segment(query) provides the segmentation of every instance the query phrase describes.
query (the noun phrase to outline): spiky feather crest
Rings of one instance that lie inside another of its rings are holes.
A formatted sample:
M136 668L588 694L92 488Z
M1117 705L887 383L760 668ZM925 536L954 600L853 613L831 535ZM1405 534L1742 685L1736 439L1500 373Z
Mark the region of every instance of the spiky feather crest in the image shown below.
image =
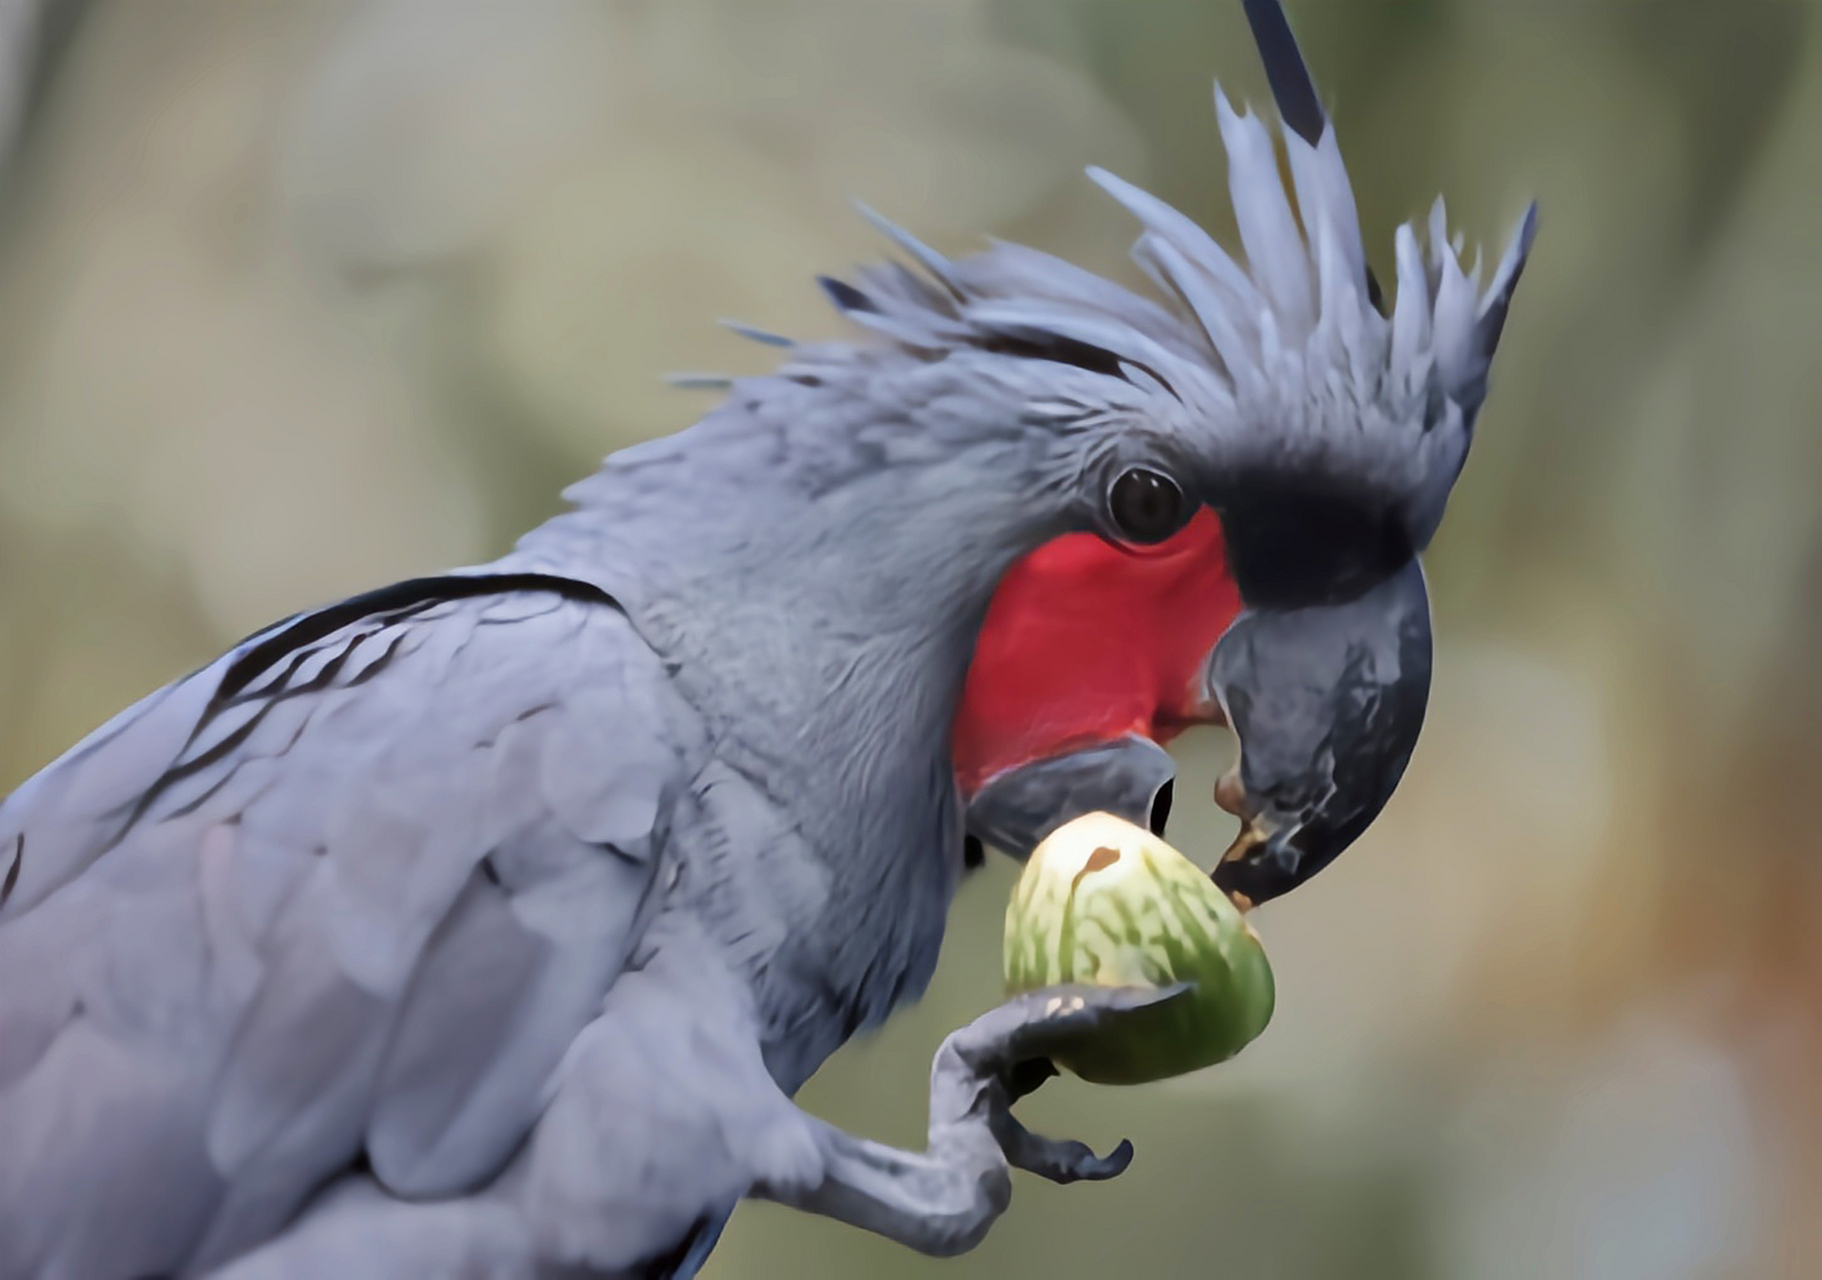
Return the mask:
M1536 233L1536 206L1528 208L1488 284L1464 269L1439 196L1430 215L1425 245L1411 223L1395 233L1396 294L1388 315L1367 264L1351 185L1336 138L1276 0L1247 0L1246 7L1272 85L1291 182L1286 189L1272 133L1259 117L1235 110L1217 84L1214 109L1228 160L1228 185L1244 254L1238 260L1186 215L1102 169L1088 173L1143 225L1132 256L1164 295L1162 305L1038 250L998 241L979 255L952 261L863 206L862 211L921 268L921 274L896 263L861 269L857 285L824 279L829 297L846 316L906 350L930 358L968 349L1059 360L1125 383L1094 405L1075 396L1035 400L1030 410L1068 420L1119 414L1189 415L1209 426L1214 461L1236 479L1263 477L1336 491L1399 515L1414 548L1428 544L1465 457L1508 306Z

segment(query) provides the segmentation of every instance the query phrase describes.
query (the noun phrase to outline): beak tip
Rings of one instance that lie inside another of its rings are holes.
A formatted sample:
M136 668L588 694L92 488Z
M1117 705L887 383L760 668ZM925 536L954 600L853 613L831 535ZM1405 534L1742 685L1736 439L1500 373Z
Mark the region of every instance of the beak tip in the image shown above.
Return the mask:
M1247 615L1245 628L1232 629L1212 656L1209 682L1221 692L1240 746L1240 761L1216 784L1215 803L1243 818L1242 832L1213 874L1217 885L1256 904L1281 896L1314 877L1348 848L1381 812L1403 776L1423 722L1432 672L1428 601L1420 567L1414 559L1403 570L1358 598L1341 604Z
M1212 872L1212 880L1245 911L1287 894L1317 875L1351 844L1359 829L1332 830L1309 825L1275 832L1270 824L1255 817L1246 821L1240 833Z

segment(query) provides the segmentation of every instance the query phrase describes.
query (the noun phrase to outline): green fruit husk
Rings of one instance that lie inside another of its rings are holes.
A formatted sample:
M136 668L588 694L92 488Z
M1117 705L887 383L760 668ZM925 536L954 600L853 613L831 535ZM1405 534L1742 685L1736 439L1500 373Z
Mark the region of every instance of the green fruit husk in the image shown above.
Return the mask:
M1033 853L1014 890L1005 921L1004 964L1008 990L1014 994L1060 984L1155 987L1194 983L1193 991L1160 1004L1125 1013L1052 1055L1058 1065L1090 1083L1135 1084L1170 1078L1226 1061L1257 1037L1269 1022L1275 1001L1273 975L1261 944L1241 913L1205 873L1159 837L1109 814L1096 812L1055 830Z

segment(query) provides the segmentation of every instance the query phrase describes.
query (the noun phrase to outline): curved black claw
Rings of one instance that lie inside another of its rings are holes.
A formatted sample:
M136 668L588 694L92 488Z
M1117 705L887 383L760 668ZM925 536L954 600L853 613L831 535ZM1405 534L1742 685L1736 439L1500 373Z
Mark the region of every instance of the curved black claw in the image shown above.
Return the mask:
M1049 1139L1028 1130L1007 1111L999 1110L991 1117L990 1124L1010 1165L1060 1184L1082 1181L1102 1181L1118 1176L1131 1164L1134 1153L1132 1142L1124 1139L1105 1156L1098 1156L1087 1145L1077 1141Z

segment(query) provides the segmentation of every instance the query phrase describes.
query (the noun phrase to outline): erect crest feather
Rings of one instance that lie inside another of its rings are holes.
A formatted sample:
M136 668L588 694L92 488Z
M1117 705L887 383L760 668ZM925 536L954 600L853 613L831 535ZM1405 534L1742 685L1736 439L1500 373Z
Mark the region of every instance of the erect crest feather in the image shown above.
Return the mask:
M1218 434L1211 451L1236 472L1334 486L1399 514L1416 547L1428 543L1465 456L1508 307L1537 229L1535 204L1526 211L1487 286L1479 286L1479 264L1465 272L1439 197L1429 217L1426 255L1409 223L1395 233L1396 296L1388 316L1367 261L1352 189L1332 123L1322 107L1277 0L1243 0L1283 122L1276 136L1258 116L1235 110L1217 85L1214 102L1244 261L1235 259L1187 215L1101 169L1088 173L1142 224L1132 255L1165 296L1164 306L1039 251L1001 243L966 259L950 260L865 207L862 211L921 268L921 275L895 263L861 270L858 285L823 282L841 312L908 350L932 354L967 348L1057 359L1166 392ZM1280 173L1279 144L1289 164L1289 189Z

